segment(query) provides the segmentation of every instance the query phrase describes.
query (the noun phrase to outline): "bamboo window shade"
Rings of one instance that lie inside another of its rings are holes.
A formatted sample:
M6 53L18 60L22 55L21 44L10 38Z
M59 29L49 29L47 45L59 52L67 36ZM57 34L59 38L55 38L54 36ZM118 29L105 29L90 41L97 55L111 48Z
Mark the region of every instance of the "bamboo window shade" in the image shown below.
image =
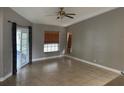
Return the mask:
M44 42L45 43L59 43L59 32L57 31L45 31L44 35L45 33L44 37L45 35Z

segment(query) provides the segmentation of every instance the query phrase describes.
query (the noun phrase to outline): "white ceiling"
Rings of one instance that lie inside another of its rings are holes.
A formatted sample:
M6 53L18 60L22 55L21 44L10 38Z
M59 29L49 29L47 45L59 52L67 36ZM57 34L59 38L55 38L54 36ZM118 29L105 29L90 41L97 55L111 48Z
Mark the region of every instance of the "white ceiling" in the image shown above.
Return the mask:
M22 16L27 19L33 23L42 24L54 25L66 27L73 24L81 21L92 17L103 13L109 11L116 8L112 7L66 7L63 9L67 12L74 13L76 13L76 16L73 18L75 19L65 18L61 21L62 20L57 20L55 14L56 16L56 12L58 11L58 8L57 7L12 7L12 9Z

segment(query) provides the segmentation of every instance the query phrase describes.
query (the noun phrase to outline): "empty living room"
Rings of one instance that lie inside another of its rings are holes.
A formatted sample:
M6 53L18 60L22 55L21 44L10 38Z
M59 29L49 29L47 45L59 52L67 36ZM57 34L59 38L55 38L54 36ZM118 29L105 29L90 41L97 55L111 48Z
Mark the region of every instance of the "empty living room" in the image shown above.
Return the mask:
M0 86L120 86L124 86L124 24L124 7L0 7Z

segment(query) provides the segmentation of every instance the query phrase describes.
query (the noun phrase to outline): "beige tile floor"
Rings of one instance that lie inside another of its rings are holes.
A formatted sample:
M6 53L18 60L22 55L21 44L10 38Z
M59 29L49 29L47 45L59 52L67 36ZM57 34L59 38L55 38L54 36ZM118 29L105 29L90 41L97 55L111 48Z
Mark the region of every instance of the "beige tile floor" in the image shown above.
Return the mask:
M1 85L10 86L14 85L23 86L49 86L70 86L93 86L104 85L111 81L112 80L119 76L118 74L101 68L94 66L81 62L69 58L63 57L62 58L58 58L47 60L36 62L31 65L27 65L27 66L21 69L18 72L17 76L13 76L8 79L0 84Z

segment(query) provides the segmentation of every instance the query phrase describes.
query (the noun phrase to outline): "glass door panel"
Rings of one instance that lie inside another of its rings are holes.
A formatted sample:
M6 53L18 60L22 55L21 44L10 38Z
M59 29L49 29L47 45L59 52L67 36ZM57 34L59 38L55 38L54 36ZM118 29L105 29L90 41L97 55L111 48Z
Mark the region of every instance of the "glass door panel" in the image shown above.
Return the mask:
M28 35L28 31L23 31L22 34L22 42L21 46L22 44L21 48L22 46L22 52L21 50L22 54L22 66L23 66L29 62L29 44Z
M20 69L21 67L21 32L18 28L17 31L16 35L17 33L16 37L17 35L16 39L17 43L16 42L17 46L17 69Z
M16 36L17 42L17 69L19 69L23 66L29 63L29 33L28 28L18 27L17 28L17 38Z

